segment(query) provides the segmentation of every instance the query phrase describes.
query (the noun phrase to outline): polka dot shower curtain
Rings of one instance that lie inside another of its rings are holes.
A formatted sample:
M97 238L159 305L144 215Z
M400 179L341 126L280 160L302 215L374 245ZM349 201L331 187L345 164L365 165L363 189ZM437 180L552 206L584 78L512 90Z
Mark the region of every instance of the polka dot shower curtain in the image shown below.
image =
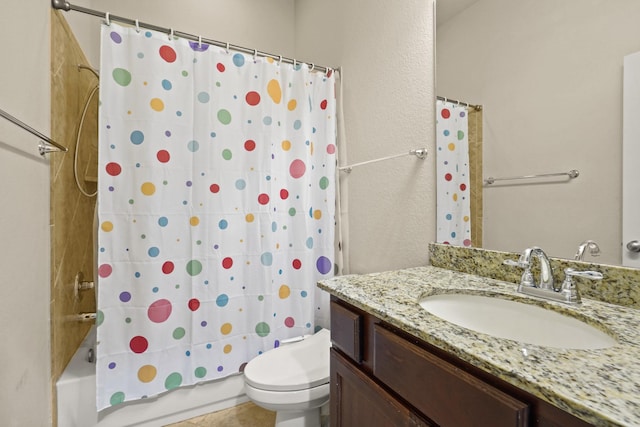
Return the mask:
M278 345L282 338L312 333L318 325L327 326L328 296L315 287L317 280L333 276L335 196L336 134L334 76L310 71L306 64L289 65L163 34L109 24L102 27L99 157L98 348L97 374L98 410L134 399L153 396L172 389L237 373L248 360Z
M468 117L466 108L459 105L438 100L436 125L437 163L437 242L461 246L471 246L471 239L469 169Z

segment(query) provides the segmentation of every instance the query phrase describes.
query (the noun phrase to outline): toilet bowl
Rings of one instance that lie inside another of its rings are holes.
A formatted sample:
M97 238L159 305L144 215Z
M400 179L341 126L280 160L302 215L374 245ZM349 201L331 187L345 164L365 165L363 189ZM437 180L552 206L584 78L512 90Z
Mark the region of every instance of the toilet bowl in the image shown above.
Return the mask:
M244 368L245 390L247 397L257 405L276 412L276 427L320 427L320 408L329 402L329 366L330 330L322 329L315 334L307 337L303 340L281 346L272 350L267 351L249 362Z

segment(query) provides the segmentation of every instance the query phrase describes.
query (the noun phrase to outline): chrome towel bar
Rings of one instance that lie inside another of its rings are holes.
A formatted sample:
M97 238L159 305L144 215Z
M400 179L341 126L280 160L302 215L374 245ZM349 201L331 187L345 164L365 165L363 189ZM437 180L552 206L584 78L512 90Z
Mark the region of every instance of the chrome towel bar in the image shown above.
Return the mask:
M424 160L428 154L427 148L420 148L411 150L405 153L375 159L352 164L350 165L339 167L338 170L348 173L351 173L352 169L356 167L387 160L393 159L410 155L413 155L420 159Z
M484 180L485 185L490 185L498 181L510 180L531 179L543 178L561 176L568 176L569 179L573 179L579 177L579 171L574 169L567 172L552 173L542 174L529 175L509 177L503 177L499 178L489 177Z
M50 152L60 151L62 152L66 152L69 150L67 148L55 142L46 136L14 117L8 113L1 109L0 110L0 116L2 117L42 140L43 140L39 145L39 151L42 156Z

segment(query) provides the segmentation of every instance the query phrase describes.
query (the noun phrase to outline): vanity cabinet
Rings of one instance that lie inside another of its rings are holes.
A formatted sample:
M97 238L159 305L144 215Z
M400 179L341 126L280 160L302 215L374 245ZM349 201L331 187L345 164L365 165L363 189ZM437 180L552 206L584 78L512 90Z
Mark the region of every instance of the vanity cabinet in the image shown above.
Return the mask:
M332 336L331 363L331 427L378 426L425 426L464 427L468 426L517 427L537 426L544 427L585 427L589 424L520 389L396 328L332 295L331 308L331 332Z

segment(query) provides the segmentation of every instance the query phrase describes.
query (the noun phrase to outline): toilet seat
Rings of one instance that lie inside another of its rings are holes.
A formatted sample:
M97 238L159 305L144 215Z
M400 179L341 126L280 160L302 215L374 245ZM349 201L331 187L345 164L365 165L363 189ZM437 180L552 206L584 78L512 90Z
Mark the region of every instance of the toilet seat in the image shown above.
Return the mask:
M279 347L266 352L250 361L246 366L244 372L246 384L256 389L268 391L295 391L313 388L329 383L329 353L327 349L331 346L330 337L330 330L322 329L315 334L301 341Z

